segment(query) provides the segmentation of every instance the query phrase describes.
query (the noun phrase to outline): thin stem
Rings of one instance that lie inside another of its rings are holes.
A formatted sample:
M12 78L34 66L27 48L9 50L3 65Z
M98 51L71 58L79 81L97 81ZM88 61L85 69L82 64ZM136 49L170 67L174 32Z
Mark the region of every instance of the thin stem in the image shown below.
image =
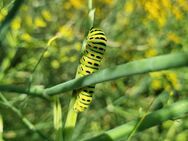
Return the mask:
M184 99L164 108L151 113L145 116L141 123L137 129L137 132L144 131L144 130L160 124L165 121L170 120L174 120L187 116L188 112L188 99ZM99 135L88 139L83 141L111 141L123 139L126 140L128 136L133 130L137 124L140 120L141 119L137 119L129 122L110 130L106 131L103 133Z
M19 9L24 1L25 0L16 0L14 3L13 7L11 9L8 14L2 22L0 26L0 41L2 41L5 36L6 30L7 32L8 27L13 19L16 15Z
M94 23L94 21L95 9L93 9L93 1L92 0L88 0L88 7L89 11L88 15L89 19L90 28L93 27Z
M36 133L42 138L46 140L50 141L50 140L47 136L43 135L44 134L40 132L28 119L22 114L20 110L19 110L10 103L3 95L3 94L0 93L0 97L2 101L4 104L5 105L9 108L15 113L16 113L18 117L19 117L26 126L27 128Z
M0 141L3 141L3 119L0 113Z

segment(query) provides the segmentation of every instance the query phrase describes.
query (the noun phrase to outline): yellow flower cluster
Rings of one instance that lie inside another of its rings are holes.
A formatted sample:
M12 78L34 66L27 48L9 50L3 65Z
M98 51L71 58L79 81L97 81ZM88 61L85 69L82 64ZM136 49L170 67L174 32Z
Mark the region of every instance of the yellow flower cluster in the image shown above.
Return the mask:
M133 1L127 1L124 6L124 10L126 14L131 14L132 13L134 9L134 5Z
M173 32L169 32L167 36L167 37L169 41L173 41L173 42L178 44L179 43L181 42L181 38L174 33Z
M181 20L183 17L183 10L188 10L188 4L186 0L179 0L175 1L171 0L140 0L144 8L147 13L148 19L156 21L159 25L160 26L164 26L166 23L170 15L175 16L176 20Z
M152 48L148 49L145 53L145 57L152 57L157 55L157 50L155 48Z
M150 73L151 79L152 77L151 88L154 90L162 89L163 88L169 92L173 91L172 90L172 88L176 90L180 90L181 86L178 80L177 74L175 72L169 71L162 71L158 72L154 72Z
M59 33L61 37L66 38L66 40L71 41L73 38L74 32L71 26L69 25L64 25L59 28Z

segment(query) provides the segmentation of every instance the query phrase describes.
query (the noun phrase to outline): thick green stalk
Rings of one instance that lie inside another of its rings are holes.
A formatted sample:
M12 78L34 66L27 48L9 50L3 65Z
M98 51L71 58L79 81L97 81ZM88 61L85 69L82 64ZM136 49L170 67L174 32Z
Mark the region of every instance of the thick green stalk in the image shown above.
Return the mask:
M75 92L76 91L73 91L71 99L69 105L69 107L66 120L65 122L64 131L64 140L67 141L71 141L72 139L73 134L75 126L76 126L76 124L78 113L74 111L73 106L74 108L74 104L76 100L76 96L77 96ZM94 17L95 9L92 9L92 0L88 0L89 17L90 27L90 29L93 25L94 21ZM81 53L84 49L85 51L85 45L84 43L86 42L83 42ZM77 79L80 76L76 76Z
M128 76L139 74L169 69L180 67L184 67L188 65L188 53L186 52L178 52L180 53L176 53L164 55L159 56L145 59L133 61L128 63L105 69L101 70L98 71L90 75L85 76L80 78L76 78L60 84L54 86L49 88L44 89L38 88L27 91L27 87L21 87L10 85L0 85L0 91L12 92L28 94L32 96L36 96L43 97L44 99L44 95L47 96L51 96L63 93L71 90L76 89L90 85L99 83L116 79L122 78Z
M184 99L169 106L160 110L158 110L149 114L143 119L141 123L137 129L137 132L139 132L154 126L158 125L163 122L169 120L173 120L186 116L188 113L188 99ZM107 131L99 135L89 139L83 140L86 141L113 141L122 139L126 140L128 136L132 131L140 120L139 118L138 120L134 120L130 122L124 124L113 129Z
M67 117L65 123L63 135L64 135L64 141L70 141L72 140L72 136L76 123L78 113L74 111L73 107L76 99L76 96L73 91L73 94L71 98L71 100L69 106Z
M84 76L85 77L78 78L65 82L44 90L45 95L49 95L50 96L69 91L70 90L75 89L86 86L103 82L121 78L132 75L145 73L169 69L174 68L187 66L188 64L188 53L184 52L178 52L180 53L176 53L149 58L130 62L128 63L105 69L101 70L100 70L90 75Z
M62 110L61 106L60 99L57 95L55 98L54 96L53 107L53 111L54 121L55 135L55 141L63 141L62 130Z

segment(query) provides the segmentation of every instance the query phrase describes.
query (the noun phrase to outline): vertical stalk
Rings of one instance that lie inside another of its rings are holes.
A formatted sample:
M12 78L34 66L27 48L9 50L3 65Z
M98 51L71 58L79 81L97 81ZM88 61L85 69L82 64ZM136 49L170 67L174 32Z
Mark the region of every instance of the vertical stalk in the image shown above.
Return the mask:
M3 119L1 115L0 116L0 141L3 141Z
M54 97L53 105L53 109L54 121L55 135L55 141L63 141L62 132L62 111L61 107L60 98L57 96Z
M67 116L65 123L64 130L64 140L67 141L71 141L73 133L75 127L78 114L78 113L74 111L73 107L76 100L76 96L75 92L73 92L72 97L70 102L68 111Z
M77 119L78 113L74 111L73 107L76 100L76 96L77 96L75 91L73 91L69 106L69 107L66 120L65 122L64 131L64 140L67 141L71 141L72 139L73 132L76 125L76 121ZM93 9L92 2L93 2L92 0L88 0L88 5L89 13L88 13L90 28L93 27L94 21L94 17L95 9ZM84 44L84 41L83 44L82 49L85 49L83 48ZM76 76L76 78L78 77L80 76Z
M95 9L93 9L93 3L92 5L93 1L92 0L88 0L88 5L89 13L88 14L89 18L89 22L90 26L89 24L90 28L93 27L94 23L94 19Z

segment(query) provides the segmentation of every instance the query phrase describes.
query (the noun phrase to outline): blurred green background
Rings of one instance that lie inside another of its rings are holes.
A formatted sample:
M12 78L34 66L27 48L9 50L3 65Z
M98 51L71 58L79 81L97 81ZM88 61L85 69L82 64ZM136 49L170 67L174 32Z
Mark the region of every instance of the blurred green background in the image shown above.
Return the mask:
M43 0L26 0L11 23L8 31L4 39L0 41L0 84L10 84L22 86L27 86L32 75L32 86L47 87L70 80L74 78L79 60L82 43L87 34L89 29L88 6L87 0L55 0L51 1ZM136 0L93 0L93 6L95 9L95 15L94 26L102 28L106 34L108 41L107 50L101 68L105 68L135 60L184 50L188 50L188 0ZM187 92L188 72L187 68L176 69L133 76L109 82L102 83L97 85L93 102L87 111L79 115L78 122L74 136L74 139L86 138L97 134L104 130L108 130L138 117L142 117L146 113L148 108L152 102L160 93L165 91L169 93L169 98L164 106L184 98L188 96ZM3 92L4 96L16 107L40 130L50 138L54 137L52 104L42 99L11 93ZM188 119L184 118L176 121L168 121L159 126L149 129L134 136L131 140L136 141L160 141L187 141L188 137ZM18 116L8 108L0 104L0 114L2 115L4 127L4 139L7 141L38 141L42 139L36 134L27 129ZM0 21L1 23L13 5L14 0L0 0ZM65 119L71 92L69 92L61 96L63 119ZM47 42L56 35L61 36L54 41L48 49L34 73L33 70L43 52L47 46Z

